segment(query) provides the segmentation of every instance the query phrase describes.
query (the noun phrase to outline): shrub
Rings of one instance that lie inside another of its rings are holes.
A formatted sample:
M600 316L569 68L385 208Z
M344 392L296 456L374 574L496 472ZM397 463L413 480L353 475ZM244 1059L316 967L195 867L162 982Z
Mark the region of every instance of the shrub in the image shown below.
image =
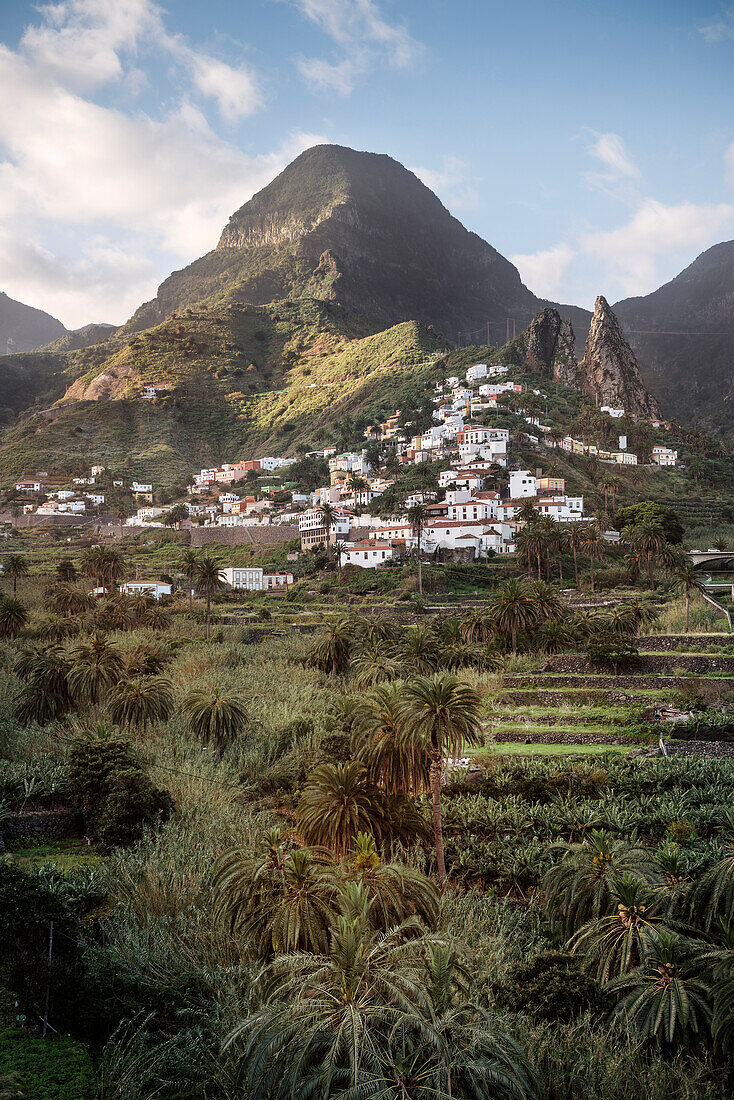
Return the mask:
M631 637L621 632L609 631L599 635L592 635L588 640L586 649L588 660L592 666L607 669L612 669L616 676L620 667L632 665L638 656L638 651Z
M508 969L506 983L499 989L498 998L510 1011L527 1013L538 1023L567 1023L587 1010L597 1010L602 1004L602 995L598 984L584 973L583 959L556 951L546 951L538 954L525 961L511 965Z
M89 833L110 846L122 846L135 842L140 836L145 826L166 820L173 808L171 796L167 791L156 788L143 768L131 745L123 739L78 742L71 750L69 787L71 800L74 806L83 813Z
M24 1097L30 1100L92 1100L96 1093L94 1072L90 1056L81 1044L67 1037L44 1039L38 1036L31 1036L15 1029L7 1029L0 1032L0 1077L7 1075L17 1082L18 1089L2 1095Z

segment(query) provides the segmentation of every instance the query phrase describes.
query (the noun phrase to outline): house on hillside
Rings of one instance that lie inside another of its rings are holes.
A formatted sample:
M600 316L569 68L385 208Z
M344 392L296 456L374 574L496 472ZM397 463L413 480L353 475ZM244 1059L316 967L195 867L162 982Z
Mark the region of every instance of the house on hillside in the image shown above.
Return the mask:
M652 462L660 466L666 466L671 467L676 466L677 462L678 452L677 451L661 445L653 446L651 454Z
M140 595L149 596L158 601L164 596L170 596L172 593L172 584L154 581L145 581L137 580L124 582L120 584L120 591L126 595L132 596L136 596Z

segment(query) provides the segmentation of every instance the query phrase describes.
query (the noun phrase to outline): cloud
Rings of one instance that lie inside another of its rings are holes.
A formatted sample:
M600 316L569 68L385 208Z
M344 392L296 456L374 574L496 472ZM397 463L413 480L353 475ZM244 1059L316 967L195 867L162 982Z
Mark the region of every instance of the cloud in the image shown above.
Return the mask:
M515 254L510 257L511 261L518 269L524 283L539 296L553 299L561 295L567 273L575 256L575 251L570 245L563 243L552 248L529 254Z
M640 173L638 168L632 160L626 149L622 139L617 133L610 132L606 133L595 133L595 140L589 148L591 155L600 160L607 170L615 175L633 178L639 177Z
M390 23L382 16L375 0L293 0L304 16L332 40L339 55L336 61L317 58L299 58L297 64L301 75L315 90L329 90L348 96L360 77L378 65L385 65L396 70L409 69L419 62L424 54L425 47L412 37L404 25Z
M469 164L459 158L451 156L445 156L440 170L416 166L411 169L423 183L438 195L450 210L471 211L479 209L479 196Z
M585 172L583 178L589 186L602 191L617 199L635 204L639 197L636 185L641 178L640 170L629 154L621 137L613 132L599 132L591 130L594 139L587 149L588 153L602 166L603 170Z
M729 38L734 38L734 7L725 12L722 18L710 24L699 27L699 32L705 39L708 43L716 43Z
M656 288L663 279L677 273L677 268L670 270L672 262L679 263L679 258L692 257L734 229L734 204L699 205L688 202L670 206L647 197L627 223L613 230L593 230L582 235L580 246L583 253L599 262L609 278L617 282L626 295L645 294ZM665 275L661 276L660 267L665 266Z
M250 157L213 133L202 110L188 101L160 119L103 106L62 85L57 71L34 56L0 46L0 230L4 234L0 266L4 289L22 300L24 291L33 292L33 301L59 315L66 325L78 326L93 316L120 322L154 290L158 274L213 247L228 216L305 148L324 140L322 135L294 134L276 150Z
M12 271L12 295L20 300L37 306L64 320L68 327L77 327L93 321L124 320L143 300L152 296L158 281L155 262L146 251L144 240L137 241L132 249L129 240L124 248L101 237L83 245L75 255L55 254L39 244L20 239L6 232L0 232L0 270Z
M69 90L90 91L109 83L125 81L129 92L134 95L146 80L140 69L126 69L125 58L143 51L159 50L180 68L195 90L205 97L214 100L223 117L231 121L251 114L263 104L255 74L243 63L233 65L192 48L181 35L171 34L165 29L163 9L153 0L63 0L40 6L41 24L26 28L18 50L37 70Z

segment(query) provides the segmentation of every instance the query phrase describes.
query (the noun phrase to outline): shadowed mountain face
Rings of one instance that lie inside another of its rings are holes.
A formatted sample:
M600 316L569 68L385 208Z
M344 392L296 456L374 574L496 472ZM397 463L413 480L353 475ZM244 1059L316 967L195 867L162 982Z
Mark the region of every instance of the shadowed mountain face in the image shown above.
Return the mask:
M64 325L59 321L43 311L26 305L10 298L4 292L0 292L0 354L29 352L63 336L66 332Z
M734 441L734 240L710 247L673 280L647 296L627 299L616 304L614 308L624 331L640 362L645 381L668 415L674 415L686 422L696 422L722 432Z
M216 249L164 281L155 300L141 307L127 327L133 330L149 327L179 308L210 297L258 304L302 296L332 300L370 319L377 329L409 319L431 324L450 338L473 333L476 341L485 341L488 321L496 322L491 334L497 343L509 316L521 330L544 305L522 282L516 268L483 239L465 229L415 175L389 157L326 144L306 151L230 218ZM586 311L563 306L564 317L589 323Z

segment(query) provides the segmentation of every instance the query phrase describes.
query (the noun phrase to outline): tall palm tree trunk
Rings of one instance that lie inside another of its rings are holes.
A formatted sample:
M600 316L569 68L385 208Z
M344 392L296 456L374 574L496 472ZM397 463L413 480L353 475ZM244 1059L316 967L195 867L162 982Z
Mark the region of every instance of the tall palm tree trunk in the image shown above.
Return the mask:
M421 552L422 530L422 526L419 524L417 529L418 533L418 543L417 547L418 561L418 588L419 594L421 597L423 593L422 584L422 565Z
M651 590L654 588L654 572L653 557L652 552L649 551L647 555L647 562L648 574L649 586Z
M686 603L686 616L685 633L687 634L689 631L690 605L690 591L686 589L685 597Z
M434 751L431 758L430 773L434 835L439 885L443 888L446 881L446 874L442 826L441 799L441 783L442 761L440 752Z
M513 656L517 656L517 626L513 626L511 633L512 643L512 652Z
M595 590L594 585L594 558L592 554L590 557L591 587L591 591L593 595Z
M577 553L575 545L572 547L573 553L574 569L575 585L578 590L579 584L578 570L577 557Z
M209 590L207 588L206 597L206 639L209 640L210 638L210 603L211 595Z
M191 615L193 612L193 584L190 578L189 581L188 590L189 602L189 611Z

